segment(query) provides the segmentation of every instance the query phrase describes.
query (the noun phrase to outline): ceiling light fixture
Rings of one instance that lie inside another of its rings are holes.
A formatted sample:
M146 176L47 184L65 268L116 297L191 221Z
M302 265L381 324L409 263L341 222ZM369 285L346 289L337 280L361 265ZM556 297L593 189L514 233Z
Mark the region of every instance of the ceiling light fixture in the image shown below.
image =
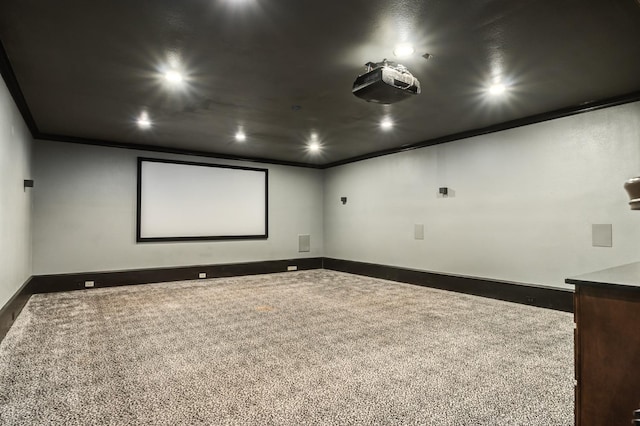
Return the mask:
M405 58L411 56L415 51L414 47L410 44L406 43L404 43L396 45L393 51L394 55L399 58Z
M389 118L383 118L380 123L380 127L384 130L390 130L393 126L393 121Z
M164 73L164 79L173 84L178 84L182 82L184 78L183 79L183 75L179 72L175 70L169 70Z
M137 120L137 124L139 128L144 129L149 129L152 125L152 124L148 116L147 112L142 112Z
M246 140L246 134L241 130L239 130L235 135L235 137L236 141L241 142L247 141Z
M320 145L318 142L314 141L315 142L311 142L308 146L308 150L315 153L320 151Z
M496 83L492 85L491 85L488 90L489 94L496 96L499 95L504 94L506 90L506 86L504 84L500 83Z

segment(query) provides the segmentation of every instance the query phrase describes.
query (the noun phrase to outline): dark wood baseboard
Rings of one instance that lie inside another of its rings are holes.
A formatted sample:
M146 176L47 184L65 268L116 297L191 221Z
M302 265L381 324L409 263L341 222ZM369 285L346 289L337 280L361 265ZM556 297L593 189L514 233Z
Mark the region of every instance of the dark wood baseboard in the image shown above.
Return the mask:
M474 295L512 302L562 311L567 312L573 312L573 291L569 289L564 289L531 285L473 277L453 275L408 269L390 266L352 261L329 258L324 258L323 265L324 269L328 269L395 281Z
M289 266L296 266L297 270L318 269L322 268L322 258L300 258L296 259L226 264L132 270L105 272L88 272L67 274L39 275L33 276L29 288L32 294L85 289L85 281L93 281L95 288L106 287L199 279L199 273L206 273L206 278L212 278L285 272Z
M29 290L31 278L29 278L14 295L0 310L0 342L2 341L27 302L32 294Z

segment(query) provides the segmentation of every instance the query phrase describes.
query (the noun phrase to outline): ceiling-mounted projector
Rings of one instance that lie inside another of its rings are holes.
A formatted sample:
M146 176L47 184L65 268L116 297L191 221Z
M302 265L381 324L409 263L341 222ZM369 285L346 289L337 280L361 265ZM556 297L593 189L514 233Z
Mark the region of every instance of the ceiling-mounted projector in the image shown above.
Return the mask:
M411 74L405 66L384 59L382 62L375 63L369 62L365 65L367 68L367 72L358 76L354 82L352 91L354 95L368 102L384 104L392 104L408 98L421 92L419 81Z

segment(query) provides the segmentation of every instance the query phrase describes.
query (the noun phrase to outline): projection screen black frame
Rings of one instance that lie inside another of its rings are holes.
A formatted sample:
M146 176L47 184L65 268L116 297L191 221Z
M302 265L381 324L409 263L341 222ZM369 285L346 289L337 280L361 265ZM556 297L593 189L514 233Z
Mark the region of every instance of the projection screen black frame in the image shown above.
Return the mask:
M205 163L165 159L138 157L137 168L137 206L136 239L137 242L169 242L192 241L231 240L255 240L268 238L268 169L237 166ZM141 237L141 230L142 208L142 162L147 162L164 163L217 168L252 171L264 173L265 195L265 201L264 234L254 235L224 235L190 236L160 237Z

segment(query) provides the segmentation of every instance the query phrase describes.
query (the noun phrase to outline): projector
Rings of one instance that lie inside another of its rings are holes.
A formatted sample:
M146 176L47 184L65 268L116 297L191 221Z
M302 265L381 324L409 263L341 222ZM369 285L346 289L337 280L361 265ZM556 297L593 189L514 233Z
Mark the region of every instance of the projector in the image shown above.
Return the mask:
M409 72L405 66L384 59L382 62L375 63L369 62L365 65L367 68L367 72L358 76L354 82L352 91L354 95L368 102L384 104L392 104L418 94L421 92L419 81Z

